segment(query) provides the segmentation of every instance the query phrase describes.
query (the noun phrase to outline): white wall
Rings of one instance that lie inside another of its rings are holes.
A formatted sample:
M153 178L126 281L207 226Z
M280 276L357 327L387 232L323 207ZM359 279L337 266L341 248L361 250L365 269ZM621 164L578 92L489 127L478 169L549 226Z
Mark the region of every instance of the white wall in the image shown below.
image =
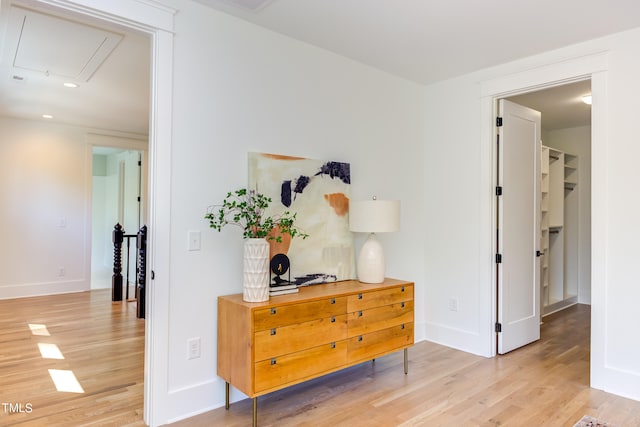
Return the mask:
M544 144L578 156L578 184L575 189L578 193L578 212L579 224L574 224L577 235L576 253L571 258L574 264L569 267L577 273L578 289L578 302L584 304L591 304L591 125L573 128L550 130L544 140Z
M640 109L640 101L636 96L640 91L640 58L637 47L640 43L640 29L535 56L428 86L425 97L426 103L425 195L435 209L425 210L426 224L434 224L433 229L426 229L426 338L479 354L490 355L495 351L486 344L492 338L491 321L495 312L493 249L495 234L493 222L493 126L492 95L508 95L524 88L536 88L548 81L561 81L592 74L593 107L592 270L592 321L591 384L595 387L640 400L640 342L629 335L634 325L640 324L640 311L634 308L640 298L640 272L635 267L640 256L640 230L637 219L640 215L640 200L632 196L640 179L640 169L634 166L640 153L640 147L637 143L636 114ZM451 295L459 297L458 312L447 312L447 303ZM442 177L447 177L447 186L442 186Z
M90 280L90 223L89 219L91 178L87 174L90 162L85 142L85 132L73 127L30 121L0 118L0 198L2 206L0 210L0 233L3 237L0 252L3 268L0 277L0 298L7 298L79 291L88 289Z
M480 142L480 87L474 77L466 77L427 87L425 122L426 129L424 166L425 174L425 209L424 216L426 285L425 305L426 327L425 337L429 340L481 355L491 355L490 334L492 327L492 314L489 309L491 293L489 262L494 258L487 249L491 247L491 239L495 239L495 231L486 228L491 212L484 199L490 195L490 182L491 158L483 152ZM449 311L449 302L452 298L458 301L458 311Z
M137 136L112 132L109 136L95 133L97 130L43 122L0 117L0 233L5 237L0 248L0 257L3 261L3 273L0 279L0 299L83 291L91 288L92 242L92 205L93 201L92 144L98 141L107 145L132 146L140 150L146 149L147 142ZM115 205L108 200L97 204L96 208L108 211ZM109 186L108 181L98 179L96 190L102 190ZM132 152L135 159L130 161L137 169L137 152ZM105 249L97 256L108 256L109 249ZM111 239L110 230L107 237L102 237L103 243Z
M416 85L327 52L279 35L189 1L174 0L168 3L180 11L175 15L173 135L171 192L172 201L169 357L168 385L172 407L168 416L178 418L224 404L224 383L216 374L216 300L219 295L241 292L242 239L238 229L210 230L203 218L208 205L220 202L227 191L247 185L247 152L258 151L351 163L353 198L367 199L374 193L380 198L399 198L402 203L402 231L383 236L389 276L415 281L418 301L422 301L425 287L422 263L425 242L415 236L423 228L423 88ZM187 340L193 336L202 338L202 358L187 361ZM202 251L187 251L189 230L202 231ZM418 322L425 310L419 302L416 309Z

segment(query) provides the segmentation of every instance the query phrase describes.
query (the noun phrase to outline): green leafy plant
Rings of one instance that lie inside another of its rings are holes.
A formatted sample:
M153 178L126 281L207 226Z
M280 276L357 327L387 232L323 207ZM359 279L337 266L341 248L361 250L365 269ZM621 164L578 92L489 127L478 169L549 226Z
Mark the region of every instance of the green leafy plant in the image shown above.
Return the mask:
M252 190L242 188L228 193L222 204L210 207L204 218L209 221L210 227L219 231L226 225L235 225L243 229L243 238L265 238L282 243L282 234L289 234L292 238L298 236L304 239L309 236L302 232L294 225L297 214L286 211L276 216L266 216L265 212L272 200L265 195ZM271 231L278 231L277 235Z

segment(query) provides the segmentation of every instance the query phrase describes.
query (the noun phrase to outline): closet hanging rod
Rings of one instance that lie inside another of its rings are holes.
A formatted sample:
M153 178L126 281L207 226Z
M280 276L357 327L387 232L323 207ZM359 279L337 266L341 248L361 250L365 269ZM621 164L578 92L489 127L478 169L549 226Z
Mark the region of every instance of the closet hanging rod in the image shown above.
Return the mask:
M559 232L559 230L550 230L549 232L552 234L558 234Z
M557 160L559 160L559 157L558 156L554 156L550 155L549 157L552 159Z

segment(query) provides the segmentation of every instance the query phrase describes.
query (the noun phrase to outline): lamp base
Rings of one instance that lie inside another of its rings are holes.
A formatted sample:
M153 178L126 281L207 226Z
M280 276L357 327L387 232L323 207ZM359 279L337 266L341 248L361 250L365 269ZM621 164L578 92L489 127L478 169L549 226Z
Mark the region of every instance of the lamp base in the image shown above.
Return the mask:
M374 233L371 233L362 247L359 256L357 265L358 281L365 283L383 283L385 276L385 261L383 249L381 244L376 238Z

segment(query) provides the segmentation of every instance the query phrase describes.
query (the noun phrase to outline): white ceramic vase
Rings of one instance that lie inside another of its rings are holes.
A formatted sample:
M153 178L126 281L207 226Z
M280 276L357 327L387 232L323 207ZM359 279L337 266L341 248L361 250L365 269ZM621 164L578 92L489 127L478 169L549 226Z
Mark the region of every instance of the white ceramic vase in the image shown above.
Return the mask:
M243 300L247 302L263 302L269 300L269 285L270 281L269 266L269 244L265 238L250 238L245 240L244 247L243 278Z

